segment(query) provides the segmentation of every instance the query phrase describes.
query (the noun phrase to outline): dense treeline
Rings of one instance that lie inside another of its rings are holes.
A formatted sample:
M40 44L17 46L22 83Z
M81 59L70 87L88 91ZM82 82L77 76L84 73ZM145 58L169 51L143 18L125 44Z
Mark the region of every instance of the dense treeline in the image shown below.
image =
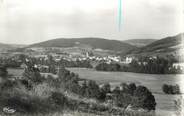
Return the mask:
M63 59L62 58L58 61L57 61L50 55L47 56L47 58L39 58L29 57L25 55L21 54L22 55L19 55L7 58L0 58L0 65L2 65L8 67L15 68L19 68L23 63L27 63L28 60L30 62L28 63L35 64L45 65L51 67L54 65L62 65L66 67L75 67L88 68L92 68L92 65L91 65L89 60L81 60L77 59L76 61L71 61ZM50 71L45 71L48 72Z
M75 67L88 68L92 68L92 66L88 60L80 60L72 61L66 60L61 58L59 61L55 61L53 57L50 55L46 56L48 57L47 59L43 58L30 58L28 59L33 61L32 62L36 63L34 64L48 65L46 66L53 65L59 66L61 65L67 67Z
M149 110L155 110L156 103L155 100L154 96L152 94L146 87L142 86L137 86L133 83L128 84L124 83L123 83L119 86L123 89L121 89L118 87L117 87L111 92L114 93L115 97L115 104L120 107L125 107L125 108L129 106L133 107L134 108L141 108Z
M174 60L170 59L163 58L159 57L153 58L146 57L144 58L136 59L132 60L132 62L130 64L126 65L121 65L117 63L110 63L112 64L102 63L98 64L95 68L100 71L116 71L133 72L140 73L157 74L169 74L182 73L182 71L180 67L174 68L176 67L173 67Z
M82 79L78 78L78 75L67 70L63 68L61 68L59 73L59 77L57 81L58 82L65 86L66 90L72 91L72 92L87 98L94 98L102 102L105 102L108 94L112 95L112 101L116 106L125 108L129 105L136 108L141 108L149 110L155 110L156 103L155 100L154 96L152 94L146 87L142 86L137 86L133 83L129 84L123 83L121 84L120 88L118 87L112 91L111 92L111 87L109 84L105 84L101 87L99 87L99 86L95 81ZM79 85L79 81L83 82L82 85Z
M129 70L132 72L144 73L157 74L163 74L174 73L178 72L179 74L179 71L174 71L177 70L181 70L179 69L171 68L174 66L172 66L174 62L172 59L168 59L160 57L152 58L146 57L144 58L137 60L139 61L133 60L129 65Z
M4 65L3 66L15 68L20 67L20 66L22 63L22 61L20 60L18 60L14 58L10 58L4 59L0 58L0 65Z
M105 63L102 63L98 64L95 68L97 69L95 70L104 71L121 71L121 66L120 65L116 63L117 64L109 64Z
M59 64L61 64L65 66L66 67L75 67L88 68L92 68L92 64L91 66L90 61L86 60L80 60L82 61L78 60L74 61L70 61L63 59L62 58L59 62Z
M174 85L172 85L164 84L162 87L163 92L167 94L180 94L180 92L181 94L180 89L178 84Z

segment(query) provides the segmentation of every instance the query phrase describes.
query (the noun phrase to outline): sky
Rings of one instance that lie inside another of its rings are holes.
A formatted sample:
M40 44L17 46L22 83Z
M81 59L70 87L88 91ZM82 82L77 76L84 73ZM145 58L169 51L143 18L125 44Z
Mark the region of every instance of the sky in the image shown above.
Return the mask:
M183 0L122 0L122 10L121 27L120 31L118 27L119 19L119 0L0 0L0 43L19 44L30 44L48 40L58 38L67 38L90 37L99 37L109 39L119 40L136 39L160 39L168 36L172 36L177 34L183 32L182 21L184 19Z

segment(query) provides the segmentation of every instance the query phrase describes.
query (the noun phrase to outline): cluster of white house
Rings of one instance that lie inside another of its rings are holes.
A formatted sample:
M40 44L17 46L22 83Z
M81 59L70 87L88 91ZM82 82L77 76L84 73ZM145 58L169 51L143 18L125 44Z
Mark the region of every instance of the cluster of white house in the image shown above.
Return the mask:
M77 61L77 60L81 61L85 60L96 61L98 62L103 61L107 63L117 62L118 63L125 64L129 64L137 57L131 56L127 56L123 58L119 56L113 55L100 56L94 55L90 55L90 52L87 50L82 50L78 48L46 48L48 49L42 48L32 48L27 50L29 51L27 52L12 52L14 53L2 52L0 55L2 57L9 57L18 55L22 54L27 55L31 57L38 58L42 58L46 60L48 59L48 55L51 55L54 59L56 61L60 61L62 59L69 61ZM173 63L173 67L176 68L181 68L183 71L184 67L184 62L181 62L177 63ZM48 53L46 52L51 50L59 50L59 52L52 52ZM153 56L149 58L151 59L155 59L156 57L157 56ZM148 64L146 63L148 62L143 62L144 65ZM140 62L139 63L140 65Z

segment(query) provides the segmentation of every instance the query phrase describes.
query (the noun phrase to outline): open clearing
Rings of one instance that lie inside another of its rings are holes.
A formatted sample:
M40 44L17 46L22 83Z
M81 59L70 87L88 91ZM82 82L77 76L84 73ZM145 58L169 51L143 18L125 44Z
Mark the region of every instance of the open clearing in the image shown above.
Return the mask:
M167 75L147 74L134 73L126 72L110 72L96 71L92 69L78 68L68 68L69 70L73 72L78 73L80 78L88 79L97 81L99 83L110 83L112 87L116 86L123 82L129 82L127 83L133 82L137 84L138 85L143 85L145 86L152 91L155 97L157 104L156 110L157 114L158 114L162 116L166 116L170 115L175 112L174 100L178 99L181 96L179 95L167 95L162 92L162 85L165 84L175 84L184 85L182 79L183 76L184 78L184 75ZM23 69L8 69L9 74L11 74L17 76L21 76L23 71Z
M92 69L78 68L67 68L71 71L79 74L80 78L82 78L89 79L97 81L99 83L109 83L113 86L116 86L123 82L129 82L127 83L133 82L137 84L138 85L143 85L145 86L152 91L155 97L157 104L156 110L158 114L164 116L162 115L168 116L166 115L171 115L171 113L174 113L175 109L174 100L178 99L181 96L179 95L167 95L162 92L162 85L165 84L177 84L182 85L184 78L182 82L182 77L184 77L184 75L166 75L148 74L133 73L127 72L110 72L96 71Z

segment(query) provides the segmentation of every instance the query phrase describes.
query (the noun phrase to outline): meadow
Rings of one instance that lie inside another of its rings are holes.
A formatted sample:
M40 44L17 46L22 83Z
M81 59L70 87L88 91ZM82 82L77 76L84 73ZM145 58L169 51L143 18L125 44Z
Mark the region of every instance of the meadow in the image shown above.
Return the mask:
M138 85L143 85L145 86L152 91L155 97L157 104L156 109L156 113L163 116L163 115L167 116L173 114L174 116L176 108L175 107L174 100L178 99L181 96L179 95L167 95L163 93L162 89L162 85L165 84L177 84L182 85L183 82L184 82L184 79L182 82L182 77L184 77L184 75L167 75L149 74L132 73L128 72L109 72L97 71L92 69L78 68L67 68L71 71L79 74L81 79L82 78L89 79L97 81L99 84L102 83L110 83L113 88L123 82L129 83L133 82L137 84ZM181 90L182 88L182 86L181 85Z
M174 100L178 99L181 96L179 95L167 95L162 92L162 85L165 84L177 84L181 85L183 82L181 78L184 76L182 75L164 75L146 74L133 73L125 72L108 72L96 71L92 69L78 68L67 68L71 71L79 74L80 78L88 79L97 81L99 84L106 83L110 83L113 88L123 82L129 83L132 82L136 83L138 85L143 85L145 86L152 91L155 97L157 104L156 108L156 112L157 114L162 116L166 116L174 114L176 109L175 107ZM23 70L24 69L8 69L9 74L12 74L18 76L22 74Z

